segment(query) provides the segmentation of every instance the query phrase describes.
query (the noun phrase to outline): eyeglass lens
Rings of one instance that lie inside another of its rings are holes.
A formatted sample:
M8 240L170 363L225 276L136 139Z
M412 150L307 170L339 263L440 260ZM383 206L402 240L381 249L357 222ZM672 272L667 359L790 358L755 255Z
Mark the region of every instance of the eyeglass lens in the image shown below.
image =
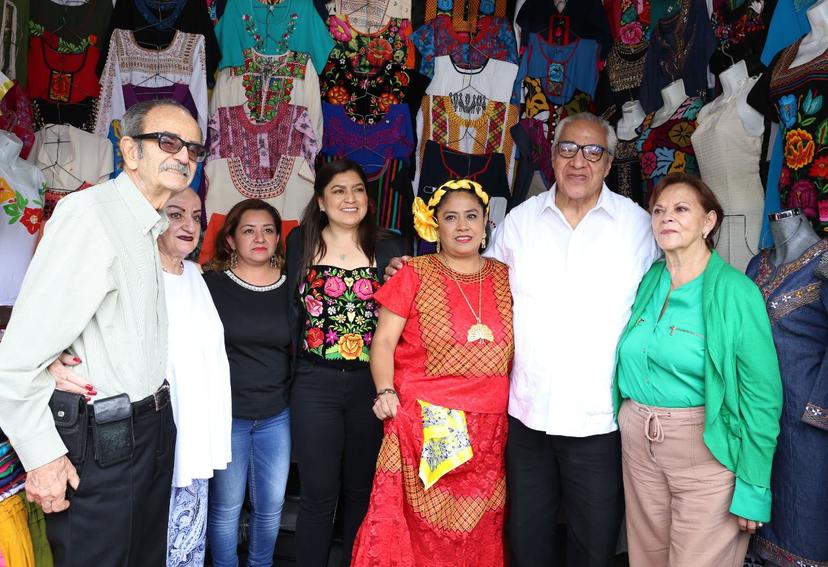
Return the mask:
M602 146L595 144L579 145L573 142L559 142L558 147L558 151L561 156L565 158L571 158L575 156L579 149L581 150L585 159L589 161L597 161L601 159L605 150Z
M189 157L193 162L202 162L206 156L206 150L202 145L191 143L186 143L178 137L166 134L161 134L158 139L160 148L164 151L173 154L179 152L182 146L186 145Z

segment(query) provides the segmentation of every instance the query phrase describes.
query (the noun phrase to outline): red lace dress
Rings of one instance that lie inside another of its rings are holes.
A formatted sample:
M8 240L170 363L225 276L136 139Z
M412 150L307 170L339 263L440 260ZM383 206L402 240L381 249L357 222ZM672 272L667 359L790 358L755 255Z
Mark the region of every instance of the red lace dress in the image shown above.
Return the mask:
M467 342L467 332L476 321L459 290L460 286L477 311L480 281L477 274L465 275L450 271L435 255L426 255L413 259L373 296L377 302L407 320L395 353L394 384L401 402L397 417L386 421L368 513L361 527L353 549L352 565L376 567L454 566L497 567L504 565L503 523L506 494L504 456L507 431L508 373L513 353L511 296L506 265L486 259L482 273L482 322L492 330L494 341ZM420 401L464 412L473 457L444 475L427 490L418 474L423 452L424 426Z

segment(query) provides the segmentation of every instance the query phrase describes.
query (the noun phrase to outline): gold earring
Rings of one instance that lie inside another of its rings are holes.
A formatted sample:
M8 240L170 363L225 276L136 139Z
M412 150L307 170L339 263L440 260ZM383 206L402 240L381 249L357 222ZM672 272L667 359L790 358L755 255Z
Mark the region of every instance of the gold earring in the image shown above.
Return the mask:
M233 249L230 256L230 269L234 269L238 267L238 255L235 249Z
M486 236L484 233L481 243L481 247L485 249L486 247Z
M436 252L439 254L441 251L440 241L439 238L436 242Z
M276 268L278 264L278 259L275 253L271 256L270 260L270 264L271 268Z

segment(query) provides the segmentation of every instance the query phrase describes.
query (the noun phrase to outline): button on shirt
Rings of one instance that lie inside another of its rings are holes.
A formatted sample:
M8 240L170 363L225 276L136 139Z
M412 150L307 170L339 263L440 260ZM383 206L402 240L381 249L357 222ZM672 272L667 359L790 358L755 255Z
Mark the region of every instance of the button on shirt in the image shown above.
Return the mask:
M96 387L98 399L126 392L134 402L148 396L163 383L167 352L167 315L156 240L168 225L123 172L117 178L60 200L48 224L25 278L0 349L0 426L8 436L27 470L41 466L66 453L47 404L56 384L45 368L66 348L83 360L76 371Z
M488 254L508 265L513 298L515 353L510 386L509 413L530 428L555 435L579 437L608 433L617 429L613 413L612 384L617 342L628 320L639 282L659 253L651 232L649 215L630 199L613 193L604 185L596 205L573 229L555 202L556 185L544 193L529 199L510 212L495 234L493 244Z

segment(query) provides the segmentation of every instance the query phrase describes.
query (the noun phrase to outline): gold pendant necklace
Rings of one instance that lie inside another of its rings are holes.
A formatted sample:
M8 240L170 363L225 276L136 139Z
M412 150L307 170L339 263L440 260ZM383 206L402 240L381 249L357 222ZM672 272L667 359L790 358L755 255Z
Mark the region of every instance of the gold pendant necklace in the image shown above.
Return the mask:
M478 276L479 291L478 304L478 313L473 309L472 305L454 274L446 259L444 263L449 270L449 274L455 282L460 292L477 323L470 326L467 332L467 342L487 341L492 342L494 341L493 333L491 329L481 321L482 313L482 258Z

